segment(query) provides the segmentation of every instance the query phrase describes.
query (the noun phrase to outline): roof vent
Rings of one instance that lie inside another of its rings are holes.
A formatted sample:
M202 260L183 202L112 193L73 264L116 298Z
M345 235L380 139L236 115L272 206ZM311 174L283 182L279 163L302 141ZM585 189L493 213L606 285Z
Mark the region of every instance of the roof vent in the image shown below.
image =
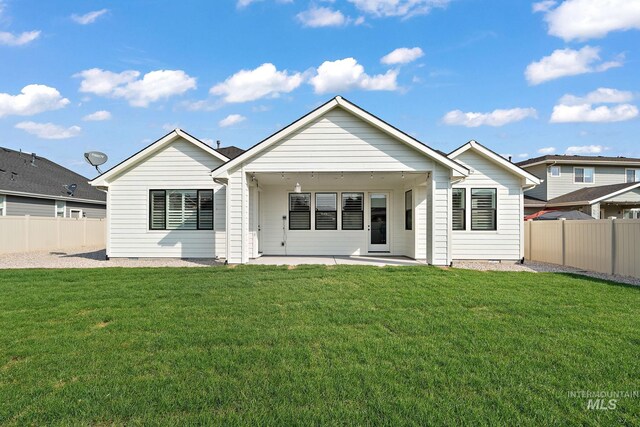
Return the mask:
M217 149L220 149L221 145L221 141L219 140L216 141L217 147Z
M10 180L12 181L16 181L16 179L18 174L14 172L11 172L11 175Z
M36 159L36 155L37 154L33 153L31 155L31 166L36 166L35 163Z

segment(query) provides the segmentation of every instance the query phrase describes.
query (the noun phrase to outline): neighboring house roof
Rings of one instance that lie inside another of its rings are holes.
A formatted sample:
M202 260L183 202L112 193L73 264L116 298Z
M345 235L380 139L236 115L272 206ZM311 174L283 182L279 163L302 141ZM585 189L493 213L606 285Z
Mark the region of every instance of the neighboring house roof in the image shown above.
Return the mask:
M640 166L640 158L617 157L597 156L564 155L563 155L547 155L529 159L528 159L516 164L521 167L529 167L534 165L543 164L559 163L566 164L595 164L618 165Z
M39 198L47 198L63 200L71 200L89 203L106 204L106 194L88 184L89 179L43 157L0 147L0 193ZM64 186L76 183L77 187L72 197Z
M640 182L636 182L630 183L615 184L591 187L586 187L563 195L552 199L547 202L548 207L568 206L591 205L625 193L640 187Z
M246 151L242 149L234 146L228 146L230 147L225 147L217 148L216 151L230 159L232 159L240 155Z
M524 206L527 207L542 207L546 206L546 201L533 197L525 195L524 196Z
M470 149L478 153L484 157L515 174L525 179L527 185L534 186L540 184L541 180L534 175L509 161L502 156L489 149L476 141L471 140L449 154L448 157L454 159Z
M459 176L468 176L469 172L467 168L396 128L377 117L340 96L337 96L324 104L253 146L242 154L217 168L212 171L212 178L224 177L228 170L251 158L312 122L334 108L341 108L390 136L451 169Z
M181 138L212 155L225 163L230 159L225 155L214 149L208 145L184 131L177 128L121 162L95 178L88 183L94 186L104 186L108 185L108 180L150 156L170 144L177 139Z

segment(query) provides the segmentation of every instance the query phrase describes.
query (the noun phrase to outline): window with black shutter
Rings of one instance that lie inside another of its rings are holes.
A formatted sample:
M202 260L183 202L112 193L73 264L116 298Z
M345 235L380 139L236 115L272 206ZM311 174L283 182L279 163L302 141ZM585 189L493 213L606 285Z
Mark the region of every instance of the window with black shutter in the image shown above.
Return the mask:
M337 193L315 193L316 202L315 205L315 230L337 230Z
M364 193L342 193L342 210L341 214L342 218L342 230L364 230Z
M289 230L311 230L311 211L310 207L311 203L311 193L289 193Z
M452 188L452 230L466 230L466 190L463 188Z

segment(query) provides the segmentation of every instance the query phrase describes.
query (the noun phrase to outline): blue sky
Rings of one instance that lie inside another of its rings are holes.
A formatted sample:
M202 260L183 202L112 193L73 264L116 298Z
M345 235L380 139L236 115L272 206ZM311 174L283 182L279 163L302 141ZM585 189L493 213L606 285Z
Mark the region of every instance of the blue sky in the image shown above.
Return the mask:
M100 150L110 155L110 167L177 126L206 141L247 148L322 103L339 94L435 148L450 151L472 138L516 160L552 153L640 156L638 99L640 95L640 1L620 0L513 1L509 0L284 0L156 1L56 1L0 0L0 145L42 155L88 176L96 175L81 157L86 150Z

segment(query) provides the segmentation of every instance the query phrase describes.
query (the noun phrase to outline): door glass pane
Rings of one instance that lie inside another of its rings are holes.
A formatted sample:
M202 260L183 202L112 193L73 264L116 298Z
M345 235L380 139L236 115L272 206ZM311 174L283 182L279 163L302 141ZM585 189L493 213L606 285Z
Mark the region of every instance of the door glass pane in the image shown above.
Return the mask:
M371 206L371 232L371 244L386 244L387 238L387 208L386 195L382 194L372 194L370 198Z

